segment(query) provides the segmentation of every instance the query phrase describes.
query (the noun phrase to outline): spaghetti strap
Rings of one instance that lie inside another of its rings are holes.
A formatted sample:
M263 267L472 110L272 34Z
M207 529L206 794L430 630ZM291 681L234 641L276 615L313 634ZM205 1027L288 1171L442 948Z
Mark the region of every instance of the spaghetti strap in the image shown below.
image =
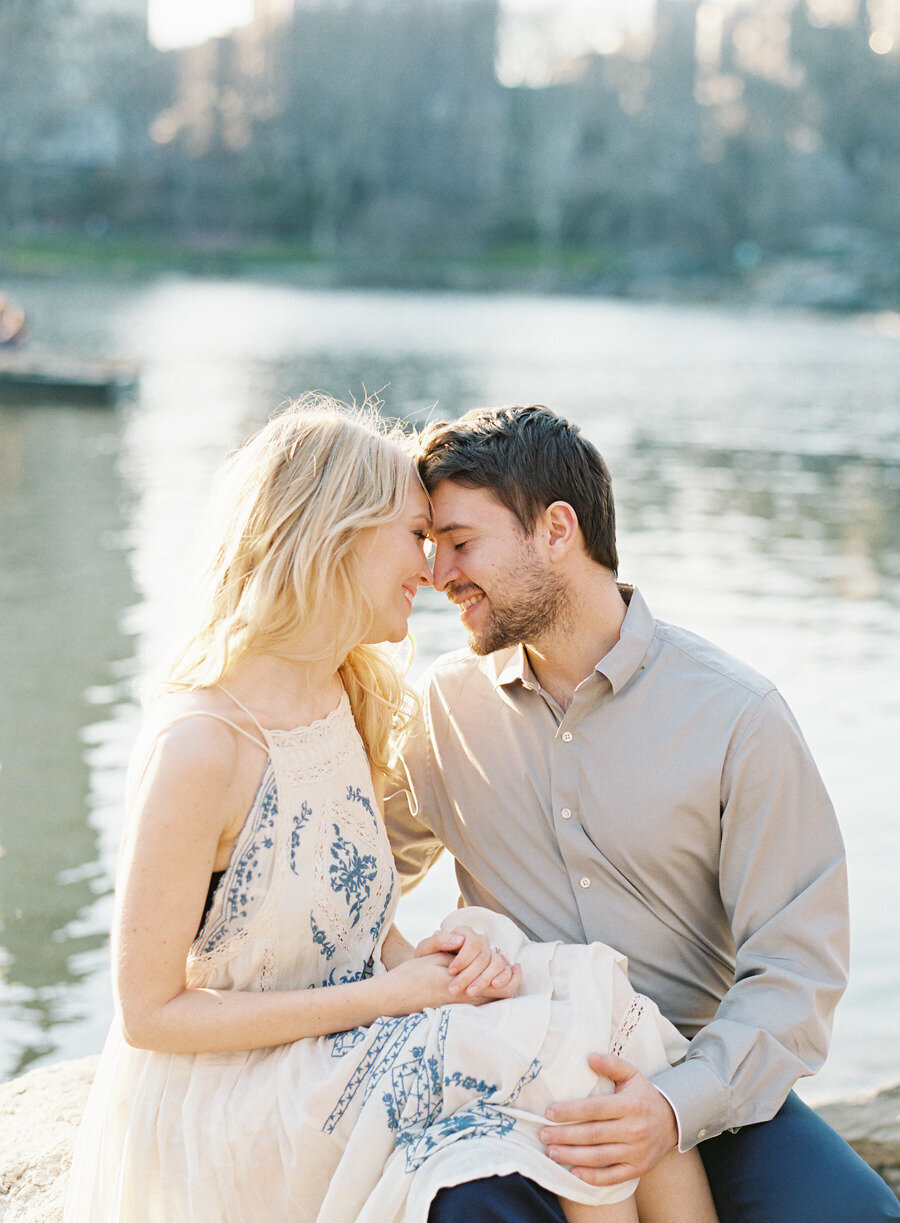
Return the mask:
M235 705L245 713L251 720L260 732L261 736L265 739L267 734L264 729L249 709L233 695L230 691L220 684L216 684L215 686L233 701Z
M176 723L194 717L210 717L227 725L246 737L257 746L268 753L268 744L263 740L258 738L236 723L222 715L207 710L192 710L179 715L164 724L156 734L155 739Z
M186 719L196 717L209 717L224 723L244 736L268 754L269 748L266 742L257 738L244 728L222 715L209 711L197 709L183 713L167 721L154 732L149 742L146 757L135 784L135 790L141 786L156 750L157 742L162 734L172 726Z

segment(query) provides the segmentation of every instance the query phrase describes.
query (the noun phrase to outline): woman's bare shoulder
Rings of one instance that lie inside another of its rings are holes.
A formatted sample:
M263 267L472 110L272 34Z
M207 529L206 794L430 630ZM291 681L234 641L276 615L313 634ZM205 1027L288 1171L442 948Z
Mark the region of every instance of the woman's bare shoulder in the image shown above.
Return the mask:
M136 748L136 755L147 757L151 752L157 762L188 770L192 773L214 771L217 775L230 774L249 753L258 752L246 735L254 730L248 719L225 694L211 688L165 694L153 700L146 709Z

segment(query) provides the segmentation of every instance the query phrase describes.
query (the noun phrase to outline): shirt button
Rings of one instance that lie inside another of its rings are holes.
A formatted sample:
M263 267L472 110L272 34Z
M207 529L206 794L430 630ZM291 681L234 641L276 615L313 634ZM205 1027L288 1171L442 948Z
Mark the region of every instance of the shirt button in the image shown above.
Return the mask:
M591 882L590 878L585 876L580 878L579 883L581 888L586 889L590 886Z
M563 808L560 813L562 819L567 820L571 818L572 813L569 808Z
M563 741L567 743L572 741L573 736L571 732L567 731L562 734Z
M698 1139L701 1140L705 1138L707 1134L707 1129L703 1128L698 1131L697 1136Z

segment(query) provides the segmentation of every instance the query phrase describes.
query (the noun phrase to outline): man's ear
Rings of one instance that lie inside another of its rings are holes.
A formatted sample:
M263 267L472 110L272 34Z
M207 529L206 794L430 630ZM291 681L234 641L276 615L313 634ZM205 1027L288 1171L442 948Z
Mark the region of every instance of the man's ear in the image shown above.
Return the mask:
M579 522L575 511L571 505L564 501L557 501L548 506L543 516L550 562L562 560L570 552L580 533Z

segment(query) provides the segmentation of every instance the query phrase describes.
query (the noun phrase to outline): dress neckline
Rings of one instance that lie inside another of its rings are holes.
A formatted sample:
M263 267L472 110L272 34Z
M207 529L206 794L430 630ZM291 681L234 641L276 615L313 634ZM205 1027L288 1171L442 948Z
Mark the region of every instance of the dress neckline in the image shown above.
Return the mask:
M253 713L227 689L221 684L214 685L227 696L247 715L266 741L276 739L282 742L294 742L301 743L320 739L325 735L335 722L339 721L350 709L349 696L344 688L335 708L322 717L289 729L263 727Z
M259 726L260 731L269 739L275 738L281 741L304 742L319 739L325 736L335 723L343 720L346 714L350 712L349 698L345 690L334 709L323 717L290 729L266 728Z

